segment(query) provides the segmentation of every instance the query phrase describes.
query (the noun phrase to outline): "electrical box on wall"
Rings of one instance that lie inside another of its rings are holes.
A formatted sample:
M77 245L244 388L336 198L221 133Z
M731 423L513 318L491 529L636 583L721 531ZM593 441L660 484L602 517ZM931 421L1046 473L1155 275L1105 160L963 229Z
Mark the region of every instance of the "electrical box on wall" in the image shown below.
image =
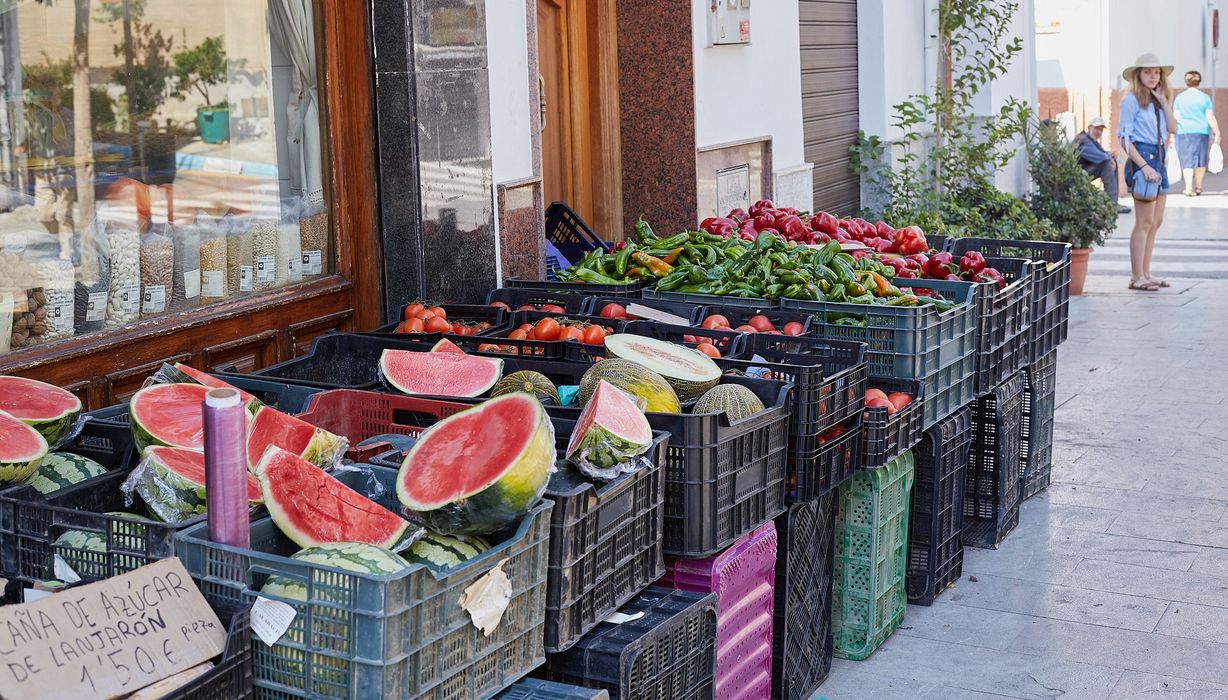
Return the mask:
M709 46L746 44L750 43L750 12L752 0L709 0L709 15L708 19L709 41Z

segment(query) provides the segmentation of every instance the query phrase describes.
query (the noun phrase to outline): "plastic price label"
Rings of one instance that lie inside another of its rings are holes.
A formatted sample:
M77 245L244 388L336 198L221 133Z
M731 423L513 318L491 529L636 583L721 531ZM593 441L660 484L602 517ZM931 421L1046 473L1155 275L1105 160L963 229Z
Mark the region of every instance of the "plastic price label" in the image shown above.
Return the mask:
M240 266L240 277L239 292L248 292L252 291L253 285L253 270L252 266Z
M258 596L250 609L250 621L253 632L268 646L273 646L285 633L293 622L296 615L295 607L283 602Z
M225 275L224 271L218 270L206 270L201 273L201 285L203 297L210 298L216 298L224 296L225 284Z
M195 298L200 295L201 287L201 271L198 269L183 272L184 282L185 298L190 299Z
M162 285L146 285L142 300L142 313L160 313L165 310L166 300L166 288Z
M121 287L120 292L121 310L126 313L136 312L140 307L140 288L139 284L129 284Z
M317 275L322 274L322 251L317 250L305 251L302 257L303 265L303 275Z
M255 264L256 282L261 284L272 283L275 279L275 267L276 261L275 256L261 256L255 258Z
M108 300L108 294L105 290L101 292L93 292L88 295L85 321L90 322L97 322L105 320Z
M73 330L73 307L72 303L61 303L53 306L51 312L54 328L59 331L69 332Z

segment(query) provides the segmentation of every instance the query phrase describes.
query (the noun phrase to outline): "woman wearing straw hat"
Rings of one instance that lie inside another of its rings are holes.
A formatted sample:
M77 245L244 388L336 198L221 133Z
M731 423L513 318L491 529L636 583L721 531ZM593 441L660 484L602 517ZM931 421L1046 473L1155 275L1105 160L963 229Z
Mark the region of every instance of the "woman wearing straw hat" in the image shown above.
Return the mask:
M1134 64L1123 71L1122 75L1131 88L1122 100L1119 115L1119 138L1128 158L1125 170L1126 182L1135 198L1136 216L1130 242L1131 270L1130 290L1155 291L1169 286L1169 282L1151 277L1150 263L1157 233L1162 222L1169 185L1164 159L1164 147L1170 134L1176 134L1178 122L1171 109L1167 79L1173 70L1172 65L1162 65L1155 54L1147 53L1139 57ZM1135 175L1139 171L1148 183L1159 183L1158 193L1154 199L1140 199L1134 188Z

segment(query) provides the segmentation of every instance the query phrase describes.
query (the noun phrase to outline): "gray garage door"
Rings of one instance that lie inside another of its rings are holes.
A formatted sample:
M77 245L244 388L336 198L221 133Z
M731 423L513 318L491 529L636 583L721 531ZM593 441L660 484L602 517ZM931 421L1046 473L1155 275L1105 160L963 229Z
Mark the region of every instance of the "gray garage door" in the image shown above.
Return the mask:
M859 179L849 168L848 148L855 141L858 128L857 11L856 0L800 0L801 86L806 161L814 164L814 208L843 215L855 213L860 207Z

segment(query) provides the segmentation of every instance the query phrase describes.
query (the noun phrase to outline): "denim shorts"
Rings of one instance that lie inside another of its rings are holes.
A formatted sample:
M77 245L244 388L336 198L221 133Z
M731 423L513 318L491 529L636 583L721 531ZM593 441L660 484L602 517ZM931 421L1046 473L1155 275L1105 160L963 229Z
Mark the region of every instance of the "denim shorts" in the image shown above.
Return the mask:
M1145 160L1161 177L1159 194L1168 194L1171 190L1165 165L1160 157L1162 152L1156 144L1134 143L1134 147ZM1132 159L1128 159L1125 170L1125 180L1128 189L1132 189L1135 173L1141 169Z

